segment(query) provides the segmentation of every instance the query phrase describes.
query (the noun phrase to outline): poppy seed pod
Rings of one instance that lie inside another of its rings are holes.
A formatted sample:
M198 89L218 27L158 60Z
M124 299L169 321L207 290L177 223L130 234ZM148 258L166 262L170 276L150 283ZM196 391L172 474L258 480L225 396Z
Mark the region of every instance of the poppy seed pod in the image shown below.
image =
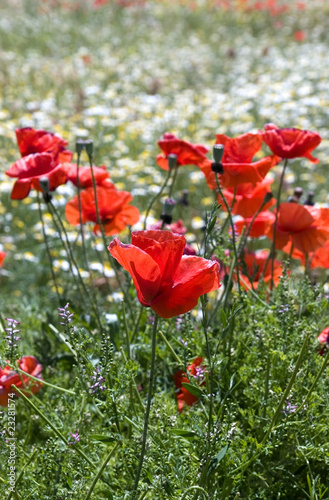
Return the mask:
M45 194L49 193L50 188L49 183L49 179L47 177L43 177L39 179L39 183L40 187L41 188L43 193Z
M172 220L172 214L176 204L175 200L169 198L163 201L163 210L161 214L160 219L166 224L171 224Z
M172 170L176 168L177 164L177 155L173 153L168 155L168 164L169 170Z

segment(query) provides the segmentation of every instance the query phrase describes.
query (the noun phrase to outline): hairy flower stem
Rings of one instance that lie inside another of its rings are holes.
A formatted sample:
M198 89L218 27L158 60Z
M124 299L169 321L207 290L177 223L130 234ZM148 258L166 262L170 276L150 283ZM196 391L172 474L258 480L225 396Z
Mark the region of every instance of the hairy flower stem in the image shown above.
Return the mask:
M35 377L27 372L19 368L12 363L7 362L8 366L10 366L15 371L24 375L25 375L31 379L34 380L40 384L48 386L60 391L68 393L73 395L77 395L74 391L62 388L62 387L54 385L45 381L42 379Z
M241 291L239 275L239 270L238 265L239 267L238 255L236 246L235 231L234 225L232 217L231 210L224 195L220 186L217 174L215 174L216 183L218 191L221 196L223 200L228 213L229 218L232 231L232 237L233 249L235 257L235 261L237 278L239 294L240 296Z
M147 434L151 403L153 392L154 371L155 367L156 338L157 328L159 316L155 314L153 327L152 332L151 362L148 393L147 403L145 415L143 435L142 438L142 445L139 462L135 479L132 496L131 500L135 500L137 495L139 482L143 464L145 454Z
M171 176L171 170L169 170L166 178L160 190L151 200L146 210L146 212L144 220L144 230L146 230L147 224L147 219L150 212L154 204L160 197L167 185Z
M210 379L210 388L209 409L208 432L208 450L210 447L210 436L212 428L212 421L213 399L213 368L209 341L208 334L208 326L207 303L207 299L205 295L201 296L202 312L203 317L202 320L202 324L204 332L205 337L207 354Z
M83 280L77 263L73 254L67 232L59 214L58 213L56 208L51 201L49 203L57 219L66 241L69 258L73 264L76 270L78 277L80 283L85 295L85 300L88 299L89 303L92 308L97 322L101 332L103 328L99 316L99 312L97 309L97 305L94 296L89 293Z
M108 245L106 240L106 236L103 224L101 220L99 211L97 195L97 187L94 173L93 168L93 161L92 156L89 152L88 156L91 173L94 193L95 204L97 223L99 226L101 233L105 251ZM109 260L110 267L114 270L117 281L121 290L123 294L128 307L131 309L130 298L121 282L121 280L117 270L115 266L114 260L109 252L107 251L108 260Z
M263 201L261 205L252 218L250 223L243 237L241 237L239 246L238 251L238 258L240 258L243 251L244 247L247 242L247 240L252 228L252 226L256 218L263 209L264 207L268 202L267 200L263 200Z
M84 260L86 268L92 280L91 274L90 272L86 249L84 231L82 219L82 213L81 194L80 177L79 179L80 164L81 152L80 149L77 153L77 166L76 170L77 186L78 205L79 211L79 222L81 238Z
M107 464L117 449L120 444L120 442L118 442L111 451L106 457L104 461L101 465L95 476L91 485L85 498L85 500L89 500L95 487L97 482L102 474Z
M276 240L277 224L278 216L280 205L282 188L285 171L288 163L288 159L286 157L283 167L281 175L280 180L277 198L277 202L275 218L273 229L273 239L271 249L269 256L272 260L271 261L271 282L270 286L271 290L273 290L274 284L274 268L275 252ZM267 266L267 262L264 269L265 270Z
M59 305L60 303L60 295L58 286L53 266L53 262L51 254L47 236L43 217L40 198L40 193L37 191L38 208L42 229L43 236L48 257L49 260L51 273L55 288Z
M178 167L175 167L174 170L172 181L169 189L168 198L171 198L174 190L174 186L176 182L178 171Z

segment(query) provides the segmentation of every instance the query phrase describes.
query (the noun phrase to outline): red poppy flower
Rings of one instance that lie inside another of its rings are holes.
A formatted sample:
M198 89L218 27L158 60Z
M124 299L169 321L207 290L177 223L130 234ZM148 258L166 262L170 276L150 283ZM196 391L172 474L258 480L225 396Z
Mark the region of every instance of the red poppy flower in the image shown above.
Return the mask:
M226 188L235 187L242 183L252 183L254 186L257 182L261 182L270 169L281 159L276 156L269 156L255 162L252 162L254 156L260 150L262 143L262 138L261 134L255 134L247 133L235 138L231 138L223 134L216 134L216 144L224 144L224 152L222 160L224 172L223 174L218 175L220 186ZM197 165L204 172L208 186L215 191L217 187L215 173L211 170L212 161L207 159Z
M276 217L270 211L265 211L258 214L255 219L253 223L249 232L249 237L254 238L258 238L262 236L265 236L270 229ZM235 226L238 233L241 233L244 227L248 229L252 221L252 217L248 217L250 218L245 218L235 221Z
M263 281L268 284L271 280L271 259L268 260L269 250L261 250L254 253L252 252L245 252L243 258L243 263L241 266L241 275L246 284L250 289L252 286L256 289L258 287L261 276L263 276ZM281 262L274 260L274 273L273 278L276 287L282 274Z
M190 382L186 374L183 370L180 370L174 374L174 382L179 391L175 394L178 401L178 409L180 413L183 409L184 403L191 406L198 401L198 398L190 393L186 388L182 386L182 382L188 384ZM205 385L204 376L205 372L205 368L201 365L203 358L198 356L187 368L190 378L192 377L196 379L200 385Z
M62 165L63 164L58 164L51 153L35 153L24 157L14 163L5 173L10 177L18 177L18 179L15 183L11 195L11 199L23 199L27 197L32 187L40 191L39 179L43 177L47 177L49 181L49 189L52 191L56 189L59 185L64 184L67 180L67 175Z
M42 130L38 130L28 127L15 130L19 149L22 156L25 156L36 153L51 153L58 163L69 162L72 160L73 155L71 151L64 149L69 144L64 139L50 132Z
M0 268L3 264L4 260L6 256L6 253L2 251L0 251Z
M320 143L322 139L319 134L311 131L292 128L286 128L280 129L274 124L270 123L270 124L265 125L265 130L262 134L264 142L266 143L274 154L286 159L291 159L301 157L306 157L313 163L318 163L319 160L312 156L311 153Z
M205 146L198 144L192 144L186 141L181 140L173 134L169 133L165 133L162 139L157 142L164 154L164 155L157 155L157 162L160 167L165 170L169 170L168 161L168 155L173 154L177 155L177 166L194 164L196 165L206 159L206 154L209 150Z
M87 188L93 186L92 176L90 167L79 167L79 183L81 188ZM95 179L96 185L103 185L105 180L111 176L107 171L105 166L98 167L93 165L93 171ZM77 164L67 164L69 163L63 165L67 174L68 180L72 182L77 187Z
M216 134L216 144L222 144L224 147L224 152L222 160L223 164L226 163L251 163L254 157L258 151L260 151L262 144L262 137L261 133L251 134L253 133L246 133L234 138L229 137L223 134Z
M235 203L232 209L232 205L234 198L234 188L228 188L222 191L225 198L234 215L239 215L245 218L248 217L252 217L260 208L264 200L265 195L271 191L270 186L273 181L272 179L264 179L263 181L256 184L256 186L250 183L239 184L236 189ZM272 198L269 202L264 205L262 211L268 210L271 206L275 204L275 200ZM219 193L217 200L221 206L222 210L226 211L226 207Z
M132 243L127 245L123 244L116 238L108 248L113 257L130 273L137 291L138 298L142 305L149 307L162 318L170 318L188 312L197 305L200 296L219 288L219 268L218 263L204 259L200 257L183 255L186 242L185 236L165 231L137 231L132 233Z
M329 238L329 228L324 224L327 216L323 209L318 209L314 207L302 206L296 203L282 203L279 209L276 232L276 248L283 249L289 241L294 244L294 247L302 252L307 253L312 252L324 245ZM274 222L266 235L273 240L273 233Z
M118 191L112 183L106 186L97 186L97 200L99 212L99 216L105 230L105 234L110 235L117 234L124 230L127 225L133 225L139 221L140 214L137 208L128 204L133 198L129 192L123 191ZM100 228L97 222L97 217L94 193L94 188L90 187L80 192L81 201L82 223L91 222L95 223L93 231L96 234L100 232ZM76 226L80 223L79 208L79 200L77 196L67 203L65 210L65 216L69 223Z
M32 391L34 394L40 390L42 386L42 384L31 379L27 376L12 370L8 365L3 370L0 366L0 406L8 406L8 394L13 392L12 387L13 384L23 391L25 395L28 396L31 394L23 390L25 387ZM42 366L34 356L23 356L17 363L20 369L33 376L41 379ZM15 393L17 397L20 394Z

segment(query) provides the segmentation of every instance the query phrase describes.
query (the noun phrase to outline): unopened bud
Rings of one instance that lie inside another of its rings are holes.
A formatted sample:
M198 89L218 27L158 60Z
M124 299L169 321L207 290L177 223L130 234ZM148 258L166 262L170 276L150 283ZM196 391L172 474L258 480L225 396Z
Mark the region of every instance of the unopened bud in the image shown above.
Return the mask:
M220 144L215 144L213 147L213 154L214 162L216 163L220 163L222 159L224 152L224 145Z
M85 150L90 160L92 158L93 154L93 141L88 139L84 140L85 139L78 139L76 142L76 151L79 157L84 149Z
M270 191L266 193L264 197L263 203L265 204L269 202L273 197L273 195L271 191Z
M176 168L177 166L177 155L175 154L169 154L168 157L168 164L169 170L172 170Z
M181 205L187 206L189 205L188 198L188 194L189 194L188 190L184 190L181 197L178 202Z
M163 205L163 214L172 215L174 209L176 204L175 200L171 199L172 198L168 198L164 200Z
M39 179L39 184L41 189L44 194L49 193L50 187L49 183L49 179L47 177L43 177Z
M299 187L296 187L294 190L294 197L295 197L299 200L301 197L303 193L303 188Z
M307 198L304 203L305 204L303 205L314 206L315 203L314 200L315 193L313 191L309 191L311 192L308 192Z

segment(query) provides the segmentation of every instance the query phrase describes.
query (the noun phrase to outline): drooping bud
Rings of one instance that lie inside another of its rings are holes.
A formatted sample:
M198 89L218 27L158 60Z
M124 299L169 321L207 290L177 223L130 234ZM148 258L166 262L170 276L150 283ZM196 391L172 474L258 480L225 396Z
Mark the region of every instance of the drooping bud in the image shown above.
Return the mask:
M168 157L168 164L169 170L172 170L176 168L177 166L177 155L175 154L169 154Z

